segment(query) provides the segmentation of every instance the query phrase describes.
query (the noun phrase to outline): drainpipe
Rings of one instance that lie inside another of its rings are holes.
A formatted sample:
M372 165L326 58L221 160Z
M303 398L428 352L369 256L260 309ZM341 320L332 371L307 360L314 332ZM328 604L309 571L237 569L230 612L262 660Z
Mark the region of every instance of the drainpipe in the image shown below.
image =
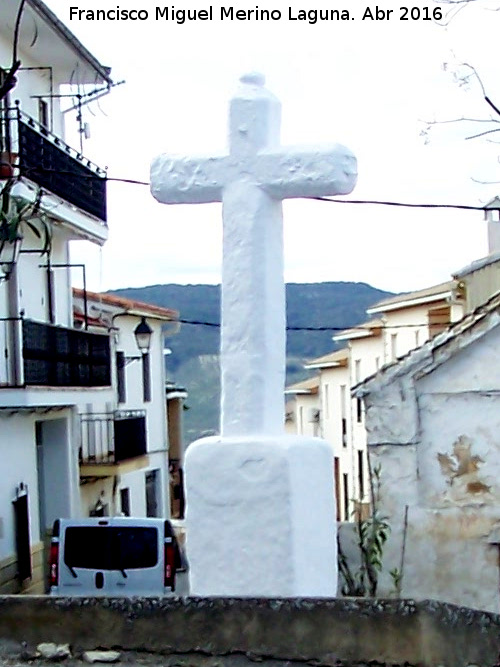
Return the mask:
M54 299L54 274L51 266L50 257L50 253L47 258L47 282L48 320L51 324L55 324Z

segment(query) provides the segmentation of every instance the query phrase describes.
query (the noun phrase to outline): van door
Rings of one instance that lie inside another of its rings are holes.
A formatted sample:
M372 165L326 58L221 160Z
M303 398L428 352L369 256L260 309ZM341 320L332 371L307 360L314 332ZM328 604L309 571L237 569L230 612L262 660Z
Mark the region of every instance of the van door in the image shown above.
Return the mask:
M163 537L158 525L126 525L127 519L101 520L94 525L70 525L61 527L60 545L59 592L70 595L104 595L108 596L159 595L163 590L163 561L162 557Z
M112 549L112 558L111 569L106 575L106 581L105 588L106 594L119 596L126 595L160 595L163 591L163 557L162 553L163 543L161 532L158 526L113 526Z

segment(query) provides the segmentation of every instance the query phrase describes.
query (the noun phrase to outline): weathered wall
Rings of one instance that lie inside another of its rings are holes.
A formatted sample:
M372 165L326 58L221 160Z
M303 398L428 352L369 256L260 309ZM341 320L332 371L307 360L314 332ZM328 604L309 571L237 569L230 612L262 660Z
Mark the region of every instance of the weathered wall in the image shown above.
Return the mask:
M0 598L0 640L26 641L30 645L42 641L68 642L76 649L111 647L169 653L197 652L210 655L251 654L256 657L314 661L314 664L335 665L337 661L362 662L377 661L381 663L459 667L471 664L490 667L498 660L500 617L490 614L430 601L426 602L353 599L336 600L290 599L165 598L161 599L74 599L7 596Z
M419 597L433 596L457 604L496 611L500 609L499 598L499 562L498 544L491 544L489 536L494 526L500 524L500 510L483 508L480 512L477 508L449 508L438 510L409 507L402 593L404 597L409 591L418 591Z
M427 367L424 375L416 365L393 375L392 380L367 396L367 426L372 467L381 464L380 512L390 518L391 535L384 551L384 571L380 578L379 594L385 595L394 589L394 583L388 573L393 567L403 571L401 595L423 599L430 596L455 603L500 613L499 573L500 511L500 395L497 370L500 359L500 327L495 327L461 350L455 338L451 349L419 354Z

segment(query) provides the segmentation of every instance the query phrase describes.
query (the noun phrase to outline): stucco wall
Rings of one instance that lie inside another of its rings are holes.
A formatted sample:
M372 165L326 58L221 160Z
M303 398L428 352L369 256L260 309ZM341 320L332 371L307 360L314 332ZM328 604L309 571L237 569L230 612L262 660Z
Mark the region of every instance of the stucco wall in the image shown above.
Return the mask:
M388 572L395 567L402 571L402 595L420 598L434 596L447 601L500 612L498 544L500 540L500 397L497 373L500 344L500 333L497 326L461 350L456 339L450 349L438 349L425 357L425 374L419 373L417 366L394 375L392 381L381 385L367 396L367 424L372 466L380 463L382 478L379 510L389 518L392 531L384 553L384 569L380 581L379 594L387 594L394 586Z
M338 600L284 599L157 598L128 600L122 599L70 599L14 596L0 598L0 639L25 641L32 645L42 641L69 642L74 648L117 647L124 649L140 649L165 653L195 653L215 656L249 654L256 660L270 658L312 661L311 664L337 665L339 661L437 666L462 667L472 664L491 667L497 660L499 642L500 618L494 615L430 601L425 602L353 599Z

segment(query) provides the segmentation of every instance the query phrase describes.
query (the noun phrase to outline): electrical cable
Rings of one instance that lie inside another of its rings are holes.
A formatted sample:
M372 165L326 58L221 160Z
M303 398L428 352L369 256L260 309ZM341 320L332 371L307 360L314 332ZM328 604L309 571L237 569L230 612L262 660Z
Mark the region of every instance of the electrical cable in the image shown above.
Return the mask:
M386 330L428 327L433 326L428 323L413 323L397 325L383 325L373 322L369 323L365 326L347 326L342 327L336 326L286 326L286 331L307 331L311 332L336 331L342 332L359 331L369 334L371 328L378 330ZM222 324L214 322L210 322L199 320L191 320L179 318L173 321L183 324L198 326L204 326L216 328L220 328ZM447 326L452 326L453 322L443 323Z
M20 2L17 13L14 31L13 42L13 50L12 69L18 60L17 55L18 50L19 34L21 20L24 7L26 0L20 0Z
M414 208L423 209L451 209L458 210L483 211L492 210L486 205L472 205L448 203L417 203L382 200L337 199L326 197L301 197L302 200L313 200L331 203L359 205L374 205L394 207ZM37 173L53 173L59 175L70 175L74 177L86 179L98 179L110 182L115 182L146 186L150 186L151 182L128 178L123 178L85 174L78 174L68 170L59 170L38 167L27 169L21 169L21 175L25 175L29 178L30 172Z

